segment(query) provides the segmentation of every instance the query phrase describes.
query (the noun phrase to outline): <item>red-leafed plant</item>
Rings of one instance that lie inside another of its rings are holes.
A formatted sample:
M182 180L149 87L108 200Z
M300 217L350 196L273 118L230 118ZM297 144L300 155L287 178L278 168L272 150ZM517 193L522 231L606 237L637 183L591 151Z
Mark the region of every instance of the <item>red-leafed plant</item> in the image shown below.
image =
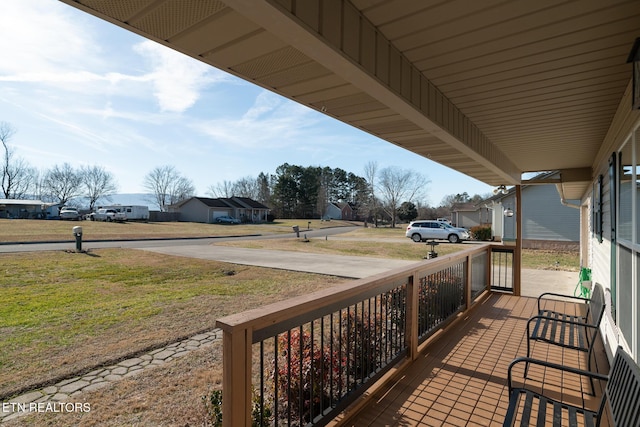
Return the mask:
M276 374L274 380L277 390L281 417L290 417L293 424L305 424L331 406L331 402L336 400L339 392L342 388L340 371L342 363L338 358L337 352L332 351L328 345L322 346L313 340L311 334L305 330L296 329L279 336L278 341L277 364Z

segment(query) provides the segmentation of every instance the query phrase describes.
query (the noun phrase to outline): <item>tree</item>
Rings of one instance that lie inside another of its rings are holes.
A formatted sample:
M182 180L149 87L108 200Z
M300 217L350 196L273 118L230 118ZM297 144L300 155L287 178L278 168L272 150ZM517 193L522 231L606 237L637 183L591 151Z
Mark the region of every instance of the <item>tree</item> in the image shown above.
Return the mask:
M377 228L378 223L377 220L377 200L375 194L375 183L377 175L378 167L377 163L375 161L371 161L366 164L364 168L365 178L367 183L369 187L370 195L370 202L367 208L368 213L368 217L373 215L374 223Z
M80 172L82 177L85 192L84 195L89 201L89 208L93 213L97 200L103 197L107 198L117 191L117 185L113 174L107 171L103 167L95 166L88 166L86 167L82 167Z
M43 193L50 199L62 205L66 204L72 199L81 196L83 181L81 172L77 171L68 163L65 163L61 166L56 165L45 173L43 181Z
M388 167L380 171L380 189L384 203L384 207L391 218L392 226L395 227L397 220L397 210L401 201L411 201L424 194L427 185L429 181L423 176L411 170L405 170L395 167Z
M298 183L299 167L290 165L285 163L276 169L275 182L272 195L273 206L277 216L283 218L293 218L296 212L298 205Z
M257 196L256 200L264 205L271 206L272 190L272 177L261 172L258 176L257 181Z
M7 122L0 122L0 140L3 149L1 166L2 170L0 183L2 188L3 198L12 199L21 199L26 197L29 193L34 182L35 171L24 159L16 157L13 151L9 145L9 141L16 132Z
M234 184L233 189L233 196L240 197L250 198L254 200L258 197L259 188L257 179L250 176L246 176L237 180Z
M166 165L157 167L147 174L144 179L144 187L152 194L153 200L158 206L161 211L166 212L168 206L179 202L193 196L195 189L191 181L177 172L173 166Z
M446 207L450 209L454 207L454 205L462 203L466 203L470 201L470 198L467 192L452 194L446 196L442 199L441 206Z
M399 219L405 222L409 222L413 220L418 217L418 212L417 208L415 204L411 202L403 202L398 209L398 215Z
M208 189L206 194L214 198L229 198L233 196L233 188L234 184L230 181L225 181L218 183L214 185L210 185Z

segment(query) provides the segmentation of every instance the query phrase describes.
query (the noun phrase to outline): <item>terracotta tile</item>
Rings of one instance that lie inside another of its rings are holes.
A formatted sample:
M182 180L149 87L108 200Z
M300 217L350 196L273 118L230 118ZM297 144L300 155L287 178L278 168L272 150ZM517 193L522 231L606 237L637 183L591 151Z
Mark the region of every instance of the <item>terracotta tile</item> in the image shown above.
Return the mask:
M535 299L494 294L483 306L472 312L469 320L464 325L433 344L408 368L405 376L379 401L366 406L348 425L393 426L441 426L445 425L500 426L508 406L507 367L515 357L526 355L526 320L537 311ZM533 387L578 402L583 401L583 392L589 390L589 382L575 376L560 374L551 370L531 365L527 379L523 378L523 365L514 371L513 379L518 384L526 383L528 387ZM574 350L558 348L544 343L535 343L533 350L534 357L583 368L587 366L586 355ZM609 366L603 352L597 356L597 367L606 372ZM585 396L585 403L599 402L599 398ZM599 385L595 388L601 394L603 388Z

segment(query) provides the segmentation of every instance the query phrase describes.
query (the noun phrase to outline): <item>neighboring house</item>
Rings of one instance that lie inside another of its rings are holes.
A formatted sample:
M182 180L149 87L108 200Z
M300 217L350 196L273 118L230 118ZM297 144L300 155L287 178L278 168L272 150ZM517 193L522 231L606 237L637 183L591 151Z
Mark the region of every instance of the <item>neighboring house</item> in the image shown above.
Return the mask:
M332 203L328 203L324 210L324 213L321 218L323 220L337 219L341 219L341 214L342 216L341 210L336 204Z
M46 217L46 211L45 213L46 206L42 201L38 200L3 199L0 199L0 218L23 219L41 219Z
M469 229L478 225L489 224L492 222L492 216L491 209L482 205L478 205L471 203L455 204L452 211L452 225Z
M169 212L175 212L179 213L179 220L187 222L214 223L216 218L223 216L228 216L239 219L243 222L263 222L267 221L267 216L270 210L267 206L249 198L238 197L226 198L215 198L193 197L169 207Z
M539 183L549 180L551 184L522 185L522 203L523 247L532 248L578 249L580 238L580 212L578 208L579 201L575 200L571 203L563 203L558 197L558 192L553 182L558 179L558 173L542 173L531 179ZM515 189L511 188L504 194L500 193L477 204L466 203L454 206L452 217L454 226L468 228L484 224L491 224L493 240L511 242L516 238L515 215L509 217L508 212L514 212L515 206Z
M325 212L321 218L321 219L326 220L334 219L347 220L351 220L355 219L355 216L353 208L349 203L328 203L324 211Z
M580 238L580 218L579 201L563 204L559 197L556 186L551 183L545 184L524 185L521 190L522 198L522 229L523 247L530 248L578 249ZM504 194L500 193L481 203L481 205L490 207L493 211L492 220L492 235L495 240L502 240L508 242L514 241L516 237L516 215L509 216L510 211L515 213L515 189L511 188ZM541 182L548 180L552 182L559 177L557 173L544 173L532 178L532 181Z

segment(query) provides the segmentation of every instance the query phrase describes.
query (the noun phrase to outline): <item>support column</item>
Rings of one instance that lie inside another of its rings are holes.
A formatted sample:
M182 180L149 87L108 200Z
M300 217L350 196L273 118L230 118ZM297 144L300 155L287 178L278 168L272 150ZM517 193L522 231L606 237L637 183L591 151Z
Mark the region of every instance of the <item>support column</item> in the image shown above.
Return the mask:
M522 220L521 185L515 185L516 195L516 236L515 249L513 263L514 293L514 295L519 296L521 295L521 283L522 249Z

